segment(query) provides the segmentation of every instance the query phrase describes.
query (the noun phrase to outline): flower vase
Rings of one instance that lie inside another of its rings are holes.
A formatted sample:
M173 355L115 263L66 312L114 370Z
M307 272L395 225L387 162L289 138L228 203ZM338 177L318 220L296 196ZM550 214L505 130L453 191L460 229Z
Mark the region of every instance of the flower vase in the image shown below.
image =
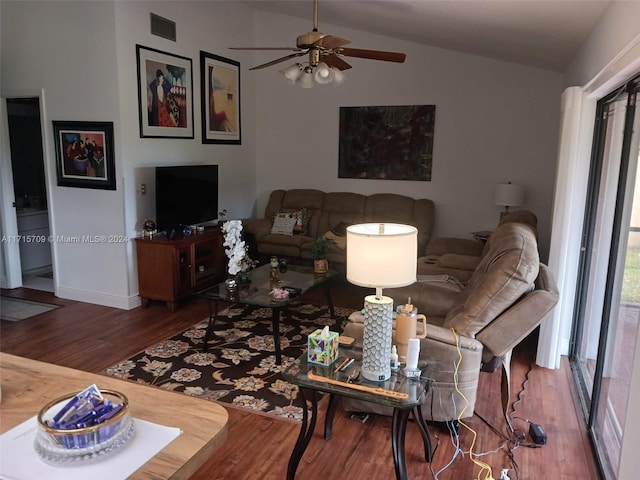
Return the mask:
M238 287L239 285L238 280L235 275L230 275L225 281L224 283L227 294L230 299L236 298L238 291Z

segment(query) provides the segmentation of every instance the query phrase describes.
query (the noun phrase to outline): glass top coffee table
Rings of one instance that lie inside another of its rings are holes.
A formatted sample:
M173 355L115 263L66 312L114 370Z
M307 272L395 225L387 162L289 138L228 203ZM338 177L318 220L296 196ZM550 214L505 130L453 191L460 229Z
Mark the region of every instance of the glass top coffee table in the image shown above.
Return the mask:
M333 419L339 398L344 396L393 408L392 431L392 450L396 475L399 480L407 479L405 452L405 439L406 427L409 415L413 416L422 436L425 452L425 460L430 463L432 456L432 449L427 426L422 413L421 406L428 392L436 365L420 365L422 372L421 376L416 378L407 378L401 369L392 372L389 381L373 382L365 379L359 374L361 366L362 350L358 348L345 348L341 347L336 361L328 367L308 362L306 352L292 363L283 373L285 380L299 387L302 399L303 411L303 419L299 435L288 464L287 480L293 480L299 463L312 437L317 417L317 392L330 393L329 403L325 419L325 439L331 438ZM336 369L347 356L355 360L343 371L336 372ZM307 399L311 401L312 413L310 423L306 406Z
M312 267L289 265L285 272L278 272L279 281L274 281L271 276L271 267L268 263L251 271L248 282L240 282L236 291L229 291L224 282L202 291L198 295L209 300L209 322L205 334L203 351L207 351L208 343L214 328L215 322L218 317L218 305L219 301L230 302L242 305L272 308L273 333L276 358L276 363L281 365L281 355L279 327L281 312L285 310L303 294L314 287L322 286L324 291L331 316L335 319L335 313L330 292L330 281L337 273L331 270L323 274L316 274ZM278 288L290 290L289 298L284 300L276 300L269 294L273 288Z

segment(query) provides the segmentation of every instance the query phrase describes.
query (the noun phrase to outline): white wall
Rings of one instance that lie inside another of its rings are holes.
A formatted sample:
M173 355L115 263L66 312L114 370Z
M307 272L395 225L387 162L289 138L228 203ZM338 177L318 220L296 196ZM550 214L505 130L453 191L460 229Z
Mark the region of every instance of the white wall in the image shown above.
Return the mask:
M154 217L153 187L145 198L140 195L137 186L142 179L153 185L147 174L153 166L186 163L218 163L220 171L220 206L228 209L231 216L245 217L251 214L254 201L256 167L255 160L254 80L243 71L241 75L242 145L205 145L201 144L199 50L234 58L226 46L253 41L253 20L250 10L237 2L20 2L2 1L0 5L2 21L1 92L45 89L49 128L46 143L49 153L46 159L53 235L125 235L133 239L145 217ZM195 139L143 139L139 138L136 61L135 44L142 45L191 58L193 69ZM134 242L116 244L55 244L56 294L61 297L126 308L139 305ZM51 120L113 121L114 125L117 189L112 191L57 187ZM149 33L149 12L177 21L178 42L166 40Z
M548 254L551 204L557 147L562 76L556 73L425 46L322 23L320 31L351 40L353 47L406 52L408 57L404 64L358 59L346 59L354 67L346 71L347 82L339 87L327 85L305 90L289 85L277 72L294 61L247 73L257 78L257 157L258 211L262 213L270 191L276 188L312 187L328 191L351 191L367 194L378 192L400 193L416 198L431 198L436 204L435 236L450 235L469 237L469 232L493 228L497 224L501 208L493 204L494 184L510 181L524 185L526 190L525 207L538 214L543 258ZM388 105L409 105L414 104L436 104L433 171L432 182L344 179L338 179L339 107L345 106ZM310 30L310 21L260 11L256 16L256 37L261 45L291 45L297 35ZM280 56L281 52L258 52L242 62L247 65L263 63Z
M241 145L201 144L200 50L235 60L241 60L227 47L253 41L253 16L249 10L238 2L129 2L115 2L118 63L118 79L121 86L120 107L125 181L123 186L126 200L124 212L127 232L131 236L135 236L145 218L155 218L154 183L154 166L163 165L212 163L219 165L219 208L227 208L229 218L246 218L253 214L256 171L255 146L255 81L246 71L247 65L241 61ZM135 44L161 50L192 59L194 95L194 139L139 138L136 57ZM151 12L176 22L177 42L168 40L149 34L149 16ZM130 244L130 262L129 278L137 294L137 278L134 247ZM139 186L143 182L147 184L147 195L142 197Z
M69 2L2 2L2 91L45 90L47 120L117 121L119 114L117 100L119 93L115 74L116 58L115 25L113 4L109 2L96 2L91 5L92 17L100 20L88 23L85 9ZM57 290L66 298L90 298L98 303L119 303L129 296L126 245L105 243L97 244L56 242L53 246L56 264L64 267L56 269ZM116 191L82 189L56 186L55 162L52 129L45 138L50 153L45 159L52 221L51 234L67 236L120 235L125 233L122 215L124 202L121 176L117 177L118 187ZM115 136L116 171L121 175L120 140L117 130Z

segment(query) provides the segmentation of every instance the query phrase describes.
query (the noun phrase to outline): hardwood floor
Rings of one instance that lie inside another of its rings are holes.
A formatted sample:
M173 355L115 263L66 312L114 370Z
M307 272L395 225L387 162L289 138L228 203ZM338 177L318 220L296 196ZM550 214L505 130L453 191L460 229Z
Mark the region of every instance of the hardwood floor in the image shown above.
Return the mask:
M514 470L503 438L492 430L506 432L499 401L500 373L481 374L476 410L489 425L476 415L464 422L477 432L473 453L493 452L474 458L491 466L495 480L503 469L508 467L511 480L548 478L589 480L599 478L584 424L579 411L568 362L563 358L561 369L549 370L534 365L535 339L533 335L514 351L512 371L512 403L516 401L514 427L528 431L527 425L520 417L542 425L548 436L548 444L540 448L517 447L512 453L520 474ZM0 349L4 352L92 372L98 372L160 340L170 337L207 316L207 303L196 297L184 303L176 312L170 313L163 304L154 302L148 307L127 311L55 298L51 293L26 289L2 290L5 295L58 304L64 307L18 322L1 322ZM348 414L338 411L334 424L332 440L322 439L322 426L326 405L322 405L316 431L300 463L296 479L303 480L326 478L358 480L395 478L390 441L391 418L371 416L364 424L350 419ZM286 478L287 462L299 431L299 424L228 408L230 416L227 441L192 478L198 480L226 479L235 480L245 479L280 480ZM415 479L466 480L488 478L467 454L473 440L473 432L460 427L460 447L463 451L452 461L456 450L447 430L441 427L430 426L432 441L437 448L431 465L425 462L421 439L417 428L409 424L406 439L408 476ZM361 309L363 296L370 291L340 283L333 291L334 304ZM311 302L323 302L321 288L319 293L311 291L304 300Z

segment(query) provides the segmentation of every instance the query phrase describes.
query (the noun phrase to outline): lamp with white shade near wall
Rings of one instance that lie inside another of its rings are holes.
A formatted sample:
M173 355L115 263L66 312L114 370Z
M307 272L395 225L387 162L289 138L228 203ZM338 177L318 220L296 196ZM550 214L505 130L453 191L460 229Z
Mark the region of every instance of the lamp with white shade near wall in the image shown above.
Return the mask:
M414 226L390 223L369 223L349 226L346 230L347 244L347 261L346 266L347 280L355 285L376 288L376 295L365 296L365 301L362 366L361 372L364 378L373 381L383 381L389 379L391 375L390 362L392 327L393 299L382 295L382 288L394 288L410 285L416 281L417 263L417 230Z
M500 206L504 206L505 210L499 215L501 220L505 215L509 213L509 207L521 206L523 204L525 191L523 186L514 184L510 182L496 185L494 193L494 203Z

